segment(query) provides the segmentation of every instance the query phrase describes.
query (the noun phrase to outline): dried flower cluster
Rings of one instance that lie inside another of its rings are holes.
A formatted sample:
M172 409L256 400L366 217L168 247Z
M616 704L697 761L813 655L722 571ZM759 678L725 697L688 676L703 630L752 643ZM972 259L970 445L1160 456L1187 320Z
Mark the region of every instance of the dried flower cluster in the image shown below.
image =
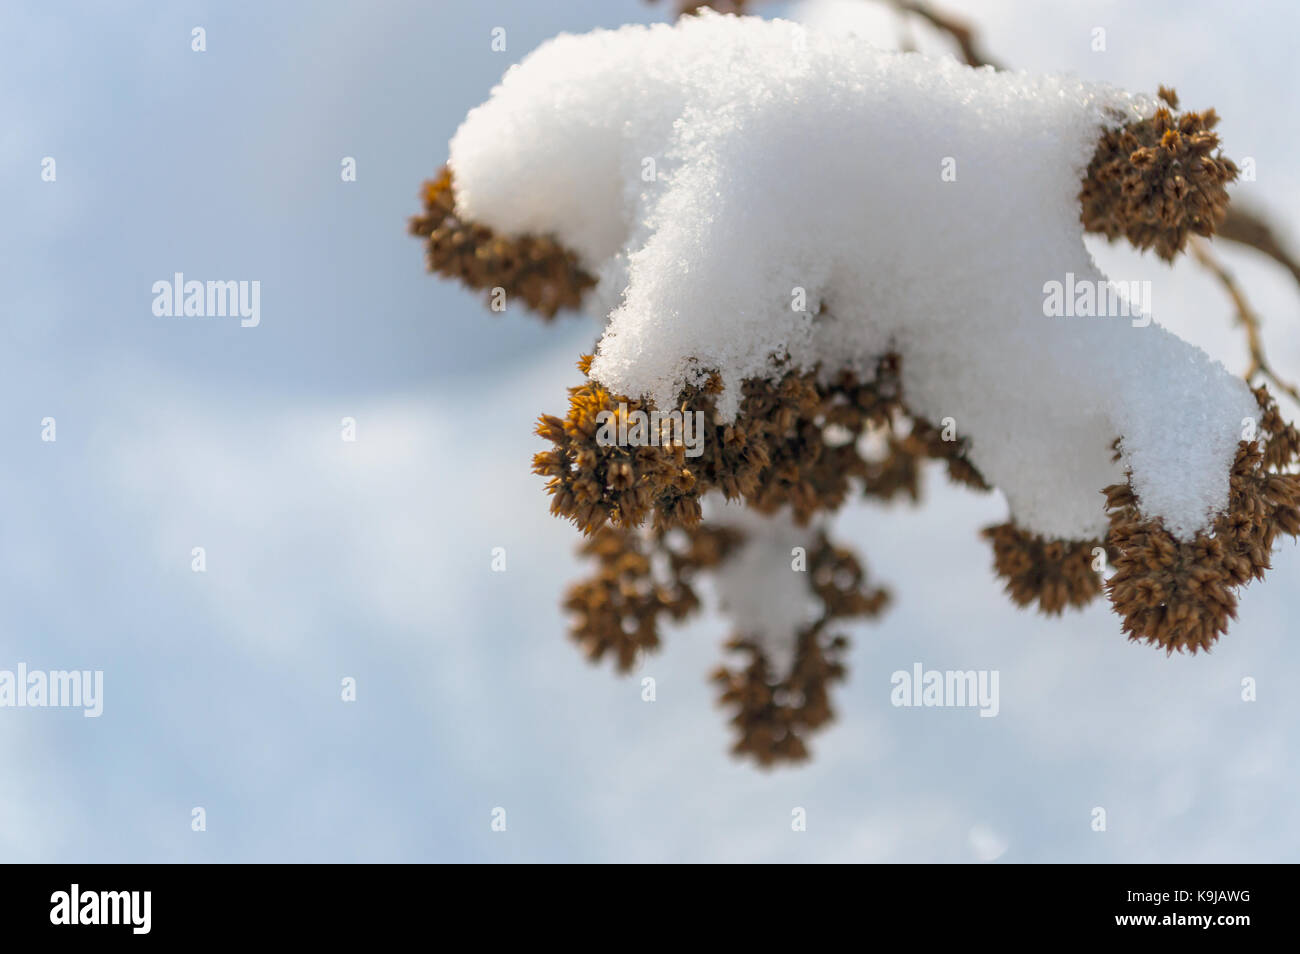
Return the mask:
M542 415L536 431L553 446L534 456L534 472L546 477L552 512L571 520L587 535L580 552L596 562L593 575L571 586L563 605L574 615L572 634L593 662L610 656L621 673L659 646L663 621L680 622L700 607L698 580L739 552L744 533L703 522L702 499L712 493L770 516L787 508L798 526L838 509L855 493L880 500L919 499L923 463L940 459L952 480L980 491L990 487L968 458L965 440L948 440L933 424L909 412L902 391L898 355L881 355L872 377L791 370L776 381L755 378L743 381L739 413L727 424L715 412L721 377L701 368L673 410L704 415L703 453L690 457L665 422L636 447L599 440L601 416L652 410L645 401L611 392L592 379L570 390L566 416ZM1300 535L1300 437L1262 388L1255 393L1263 413L1258 438L1241 443L1231 474L1231 503L1206 532L1182 542L1142 512L1128 482L1103 489L1110 527L1106 540L1048 540L1011 523L987 528L996 570L1013 602L1055 615L1107 593L1130 638L1180 650L1209 648L1236 612L1235 588L1262 575L1277 535ZM1177 95L1161 88L1167 110L1103 134L1079 193L1084 228L1172 259L1195 234L1208 236L1222 220L1236 166L1219 154L1215 112L1176 114ZM829 686L844 679L847 638L827 631L835 620L878 616L888 601L887 591L870 585L857 558L818 532L810 555L809 582L824 611L795 635L794 662L779 673L753 634L739 632L727 645L744 660L713 674L737 735L733 751L764 765L807 758L806 735L832 719ZM457 216L450 172L445 168L424 189L425 214L411 219L411 233L427 239L429 269L478 289L502 288L548 319L561 308L576 308L595 282L572 253L547 236L504 237ZM1099 548L1116 572L1105 581ZM589 355L578 366L588 376Z
M889 500L901 494L918 501L920 471L925 460L944 460L954 480L983 490L988 486L964 455L963 441L945 441L935 426L909 416L902 401L897 355L881 357L874 380L866 383L845 372L829 386L819 385L815 374L789 374L779 383L747 380L741 412L731 425L709 424L701 457L689 458L665 427L658 445L634 447L599 443L597 414L639 411L642 402L609 393L593 381L571 389L567 417L542 416L537 432L556 446L535 456L534 470L547 477L553 512L573 520L590 537L580 552L597 560L596 574L572 587L563 605L577 616L573 633L593 660L611 651L624 672L642 651L658 647L660 618L680 621L699 605L692 581L700 571L716 568L741 542L735 532L701 523L701 496L712 489L770 515L788 504L798 523L839 508L856 485L864 495ZM889 598L885 590L868 586L856 556L819 535L809 555L809 582L825 610L819 619L798 634L794 664L788 673L776 674L756 642L740 633L728 647L749 657L745 665L715 673L739 736L733 750L764 765L807 757L805 735L830 721L829 686L843 678L846 637L824 634L831 620L878 616ZM717 378L708 376L705 384L681 396L685 411L703 410L711 421ZM670 571L665 579L653 580L650 569L657 553ZM867 454L860 439L871 430L883 448ZM667 545L674 533L684 533L687 544L678 550ZM586 355L578 366L586 374L591 358Z
M721 687L720 704L735 711L730 721L738 735L732 751L764 765L807 758L806 733L827 724L834 716L829 697L830 685L844 678L843 655L849 643L843 634L827 635L828 627L837 620L878 616L888 602L888 592L868 584L864 569L851 551L834 545L820 532L808 554L807 582L823 608L819 617L798 634L794 661L788 673L777 675L757 642L740 633L726 645L729 650L744 654L748 660L737 668L719 667L712 679ZM695 587L699 572L715 568L744 542L744 535L734 529L701 523L689 530L656 531L646 528L630 530L602 527L580 549L597 564L591 577L572 584L563 603L576 617L571 632L591 661L610 655L618 672L630 672L643 653L659 648L661 618L680 623L701 606Z
M547 477L552 512L570 519L587 534L606 524L635 528L652 516L655 529L693 526L700 520L702 495L717 489L727 500L741 499L761 513L772 514L787 504L800 525L816 513L837 511L858 481L867 495L889 500L901 492L917 500L919 465L925 459L944 459L954 480L985 490L988 486L966 457L964 440L945 441L933 424L911 417L902 403L898 356L889 353L879 360L875 380L864 381L845 371L829 385L820 384L816 373L788 373L776 385L763 379L746 380L740 412L731 424L715 422L716 375L681 395L680 409L686 413L703 412L706 423L702 455L690 459L666 426L650 445L624 446L599 441L601 412L618 415L643 409L642 401L610 393L594 381L570 389L570 406L565 418L542 415L536 432L555 446L534 456L534 472ZM879 456L864 452L862 438L869 430L883 436L886 450ZM592 358L585 355L578 367L586 374Z
M1066 608L1082 608L1102 593L1102 581L1094 552L1100 547L1105 554L1106 548L1102 541L1078 541L1046 540L1011 523L985 528L983 535L993 543L995 572L1004 579L1006 594L1020 607L1036 604L1047 615L1058 615Z
M451 171L445 165L435 178L426 182L421 191L425 211L409 220L409 233L426 239L427 268L431 272L458 279L471 288L491 291L500 287L507 299L521 298L531 310L550 320L560 309L577 309L584 294L596 281L579 267L576 256L548 237L530 236L502 237L485 226L463 221L456 213Z
M793 665L785 676L776 675L758 643L740 633L726 647L748 656L748 662L734 669L720 666L713 679L722 688L719 703L736 711L730 722L737 731L735 754L752 756L760 764L808 758L805 734L828 723L833 717L828 688L845 677L842 656L850 643L842 634L826 636L832 621L880 615L889 599L887 591L867 584L866 572L850 550L836 546L821 532L810 549L807 577L823 613L800 633ZM594 574L570 586L563 605L576 616L570 633L594 663L610 654L618 672L629 672L645 653L659 648L660 619L681 623L702 605L694 588L700 572L716 568L744 543L744 534L727 527L700 523L688 530L616 529L605 525L581 546L581 554L595 560Z
M713 680L721 689L720 704L735 711L730 721L739 734L732 751L735 755L752 757L765 767L779 761L800 761L809 757L804 735L825 725L835 716L829 700L829 685L843 680L846 670L843 660L849 644L844 634L827 635L826 630L835 619L872 618L882 613L890 598L886 590L868 585L864 569L852 551L834 545L820 532L809 554L809 582L824 608L821 616L798 634L794 662L788 674L777 678L771 671L768 660L755 641L740 634L727 644L727 649L747 655L745 664L734 669L722 666L714 673Z
M680 622L701 606L692 583L699 571L717 566L740 543L740 534L728 528L701 525L677 533L685 542L677 545L669 534L631 529L600 528L580 549L581 555L595 559L597 568L591 577L571 585L563 604L576 617L570 633L593 662L599 662L607 653L613 656L618 672L629 672L641 653L658 648L661 616ZM655 564L659 564L664 578L655 578Z
M1080 195L1082 223L1088 231L1105 235L1110 241L1122 236L1140 250L1153 249L1162 260L1171 261L1185 246L1190 235L1210 236L1224 219L1228 205L1227 184L1237 178L1237 166L1219 152L1220 138L1212 131L1220 119L1214 110L1174 114L1178 101L1175 91L1160 87L1160 95L1170 108L1159 108L1151 118L1105 132L1087 170Z

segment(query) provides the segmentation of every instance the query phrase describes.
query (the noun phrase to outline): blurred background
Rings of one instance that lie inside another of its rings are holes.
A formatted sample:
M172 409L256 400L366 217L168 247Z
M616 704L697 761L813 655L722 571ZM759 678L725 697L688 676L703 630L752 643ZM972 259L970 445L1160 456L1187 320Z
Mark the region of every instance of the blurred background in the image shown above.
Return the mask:
M837 724L814 737L812 763L765 773L726 755L731 736L707 682L728 626L713 612L668 635L665 650L628 678L588 665L567 638L559 595L581 572L574 529L548 515L542 479L529 474L536 414L560 411L598 325L573 315L548 328L518 308L493 315L477 296L424 273L422 244L404 231L459 122L511 65L553 34L672 18L671 6L628 0L6 4L0 16L0 75L7 107L0 135L0 273L3 518L0 522L0 669L103 669L103 717L56 709L0 709L0 861L1282 861L1300 858L1298 557L1284 544L1269 580L1244 592L1238 621L1211 656L1175 658L1125 640L1104 603L1053 621L1015 608L1001 593L980 528L1005 519L1004 501L951 488L934 473L922 508L853 507L836 524L896 598L880 623L853 625L850 679L836 691ZM1294 44L1300 11L1293 3L949 1L999 62L1035 71L1066 71L1146 92L1172 84L1187 108L1217 107L1227 155L1256 159L1257 181L1236 185L1233 199L1266 207L1294 243L1300 189ZM1172 266L1102 243L1095 256L1113 277L1152 280L1155 318L1241 371L1247 354L1223 289L1190 259ZM1300 292L1283 268L1248 250L1220 248L1260 313L1274 366L1300 378ZM1001 714L890 706L890 674L919 662L929 669L999 669ZM261 281L261 323L154 318L152 282L186 277ZM756 5L884 44L951 53L944 37L869 0ZM491 572L491 548L506 548L507 572ZM644 675L657 679L657 702L641 701ZM205 547L207 572L191 572L191 550ZM57 442L40 440L44 417L57 419ZM342 158L356 158L356 182L340 180ZM356 442L340 440L342 418L356 418ZM506 29L507 51L490 50L492 28ZM42 158L56 159L57 181L41 181ZM1258 681L1258 701L1241 701L1245 677ZM495 807L507 810L507 831L490 830ZM339 699L345 677L356 679L356 702ZM1092 831L1093 808L1106 808L1107 831ZM206 810L207 831L191 831L193 808ZM793 808L806 810L807 831L791 831ZM191 51L193 28L206 30L206 52ZM1093 28L1106 29L1106 51L1092 51Z

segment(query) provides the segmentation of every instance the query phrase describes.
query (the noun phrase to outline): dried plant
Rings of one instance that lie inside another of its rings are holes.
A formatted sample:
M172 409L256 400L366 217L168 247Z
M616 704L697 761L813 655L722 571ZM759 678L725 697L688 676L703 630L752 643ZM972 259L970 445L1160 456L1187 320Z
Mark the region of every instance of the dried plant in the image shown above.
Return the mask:
M632 447L600 440L601 420L653 409L644 399L614 393L589 377L591 355L578 362L586 381L571 388L564 417L542 415L536 431L551 447L536 454L532 469L545 478L553 513L572 521L586 536L579 552L594 563L593 574L570 588L563 605L574 617L572 634L592 661L611 657L620 673L660 646L662 622L680 622L701 607L699 584L746 545L744 532L704 519L709 498L739 502L760 515L788 513L798 527L834 513L853 497L918 501L925 462L942 461L951 480L978 491L991 488L968 457L969 445L910 411L903 391L899 354L881 353L869 381L846 371L790 370L780 377L745 379L735 419L718 414L720 377L701 367L672 410L704 416L703 453L693 457L665 424L651 441ZM1012 601L1054 615L1107 595L1129 638L1177 651L1209 649L1236 613L1236 588L1263 575L1277 537L1300 535L1300 437L1262 386L1254 392L1262 413L1257 434L1242 440L1230 473L1230 505L1193 539L1180 539L1142 511L1130 482L1097 489L1110 520L1105 540L1046 539L1011 522L987 528L995 569ZM1176 93L1161 87L1162 106L1152 116L1104 131L1079 189L1080 217L1085 229L1170 259L1227 223L1238 239L1286 260L1266 225L1251 229L1229 215L1227 187L1238 171L1221 153L1214 110L1179 113ZM753 633L738 632L726 646L742 660L713 674L737 735L733 751L764 766L807 758L807 734L832 720L829 686L844 679L847 637L829 632L838 620L876 618L888 603L887 591L869 584L858 558L815 529L807 579L824 610L794 635L793 663L779 672ZM426 239L429 269L479 290L502 288L549 320L562 308L577 308L596 281L553 236L503 236L458 216L450 172L445 168L423 189L424 213L411 220L411 232ZM896 2L894 6L953 35L971 65L987 64L970 27L925 4ZM1271 371L1254 348L1250 377ZM722 4L684 3L683 12Z
M1152 249L1167 262L1184 249L1190 235L1212 236L1225 217L1228 201L1226 185L1237 177L1237 167L1218 152L1219 137L1212 131L1219 118L1213 110L1175 114L1177 95L1162 86L1159 93L1170 107L1158 109L1152 118L1105 132L1087 171L1080 197L1084 227L1112 240L1122 237L1139 250Z
M741 541L740 535L730 528L698 526L677 533L684 541L676 544L664 533L603 527L584 543L579 553L596 561L596 570L590 578L572 584L563 603L575 619L571 632L590 660L599 661L610 653L619 672L629 672L641 654L659 646L659 622L661 615L678 623L697 610L701 603L691 583L700 571L718 566ZM656 579L656 563L663 576Z
M880 614L890 600L886 590L868 585L865 571L851 550L832 544L824 533L818 533L809 555L808 582L823 607L820 616L797 634L793 662L785 674L776 675L759 645L744 634L736 635L726 647L747 657L740 668L719 667L712 679L721 688L720 705L734 710L730 722L738 734L732 753L752 757L765 766L780 761L801 761L809 756L803 735L829 723L834 717L828 691L831 684L843 680L846 670L843 659L848 646L847 636L825 632L835 619L872 618Z
M555 446L534 457L534 472L546 477L552 512L571 520L588 535L607 523L624 528L639 526L650 517L656 529L693 526L701 519L701 499L712 490L769 515L788 505L800 525L816 514L838 511L858 481L864 494L889 500L901 492L919 500L919 462L929 459L945 460L953 480L981 490L989 487L964 454L964 440L945 441L933 424L909 416L901 399L898 355L882 355L875 380L863 383L850 373L839 374L830 385L819 384L816 373L789 373L776 385L762 378L746 381L739 416L728 424L714 422L717 379L681 394L680 409L687 413L702 412L707 423L702 456L688 459L684 446L666 435L653 445L629 446L600 442L598 416L643 410L644 401L612 394L594 382L570 389L570 407L564 419L542 415L536 432ZM888 444L882 457L870 455L859 439L870 430L883 434ZM584 356L578 366L587 374L592 356Z
M596 280L581 270L574 254L565 250L551 238L528 236L504 237L483 226L465 222L456 214L451 172L445 165L433 179L426 182L421 191L425 211L409 220L409 233L425 239L428 271L447 277L458 279L471 288L490 291L499 287L505 297L522 299L529 308L549 321L562 309L577 309L586 290L594 286Z
M984 535L993 544L995 572L1005 580L1007 595L1019 606L1037 605L1047 615L1059 615L1065 608L1081 608L1102 593L1102 581L1098 565L1108 552L1103 541L1076 541L1048 540L1017 527L1013 522L985 528Z
M1230 504L1215 520L1211 529L1188 541L1179 541L1158 522L1142 515L1130 483L1105 488L1111 525L1108 541L1117 551L1114 575L1105 583L1109 597L1130 638L1161 646L1169 652L1210 648L1236 614L1236 589L1253 579L1262 579L1276 538L1283 534L1294 537L1300 534L1300 475L1288 470L1300 462L1300 434L1282 419L1267 390L1261 387L1254 393L1263 413L1257 438L1241 442L1230 474Z

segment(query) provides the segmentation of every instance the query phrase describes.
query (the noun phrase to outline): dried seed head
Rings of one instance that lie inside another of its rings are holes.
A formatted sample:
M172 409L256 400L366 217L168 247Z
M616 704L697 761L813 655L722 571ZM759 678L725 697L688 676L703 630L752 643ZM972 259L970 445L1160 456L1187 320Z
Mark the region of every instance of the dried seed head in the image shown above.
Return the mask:
M687 457L681 444L620 445L601 440L600 423L607 415L651 410L645 402L609 393L593 381L570 390L570 408L565 419L542 415L536 432L556 446L534 457L534 472L547 477L553 512L573 520L586 533L594 532L605 519L620 527L638 526L652 516L655 527L692 526L699 518L699 498L713 489L769 515L788 505L797 523L806 523L814 514L838 510L857 483L868 496L889 499L901 492L918 499L920 462L929 459L945 460L952 478L971 487L989 489L968 458L965 440L943 441L940 431L927 422L909 418L901 398L898 357L891 354L880 358L875 379L866 383L846 372L824 385L815 373L790 372L775 383L760 378L744 381L740 412L732 424L716 424L717 376L683 392L678 407L685 415L704 415L699 456ZM888 453L882 458L864 455L859 439L871 428L884 431ZM591 366L589 355L578 363L585 372Z
M657 649L662 618L681 622L701 605L692 584L699 571L718 565L743 539L737 532L727 528L699 526L683 535L684 545L673 548L663 533L603 527L581 545L580 553L597 561L593 575L570 586L562 605L576 617L570 632L591 661L596 662L611 654L618 672L631 671L640 654Z
M828 724L835 716L828 697L831 685L844 679L846 672L843 659L849 645L846 637L825 635L831 621L852 617L869 618L879 615L889 603L887 591L868 585L864 569L851 551L834 545L820 533L809 553L809 582L824 607L822 615L797 635L796 651L789 673L778 679L758 642L740 635L727 643L727 649L744 654L748 660L738 668L719 667L712 679L721 689L719 705L734 710L730 722L738 735L731 751L738 756L754 758L764 768L783 762L799 762L809 757L805 735Z
M1177 94L1161 86L1160 95L1170 108L1160 107L1152 117L1104 132L1088 168L1080 191L1081 216L1085 229L1113 240L1122 236L1139 250L1154 249L1160 258L1171 261L1184 247L1191 234L1210 236L1224 219L1228 202L1226 187L1239 173L1233 162L1221 156L1219 136L1212 131L1219 118L1213 110L1175 114Z
M1292 471L1300 458L1300 439L1292 426L1284 423L1266 388L1254 391L1262 412L1259 440L1241 442L1230 474L1229 506L1208 529L1187 542L1174 538L1159 520L1144 517L1128 484L1105 489L1111 526L1107 542L1119 552L1113 563L1116 571L1105 586L1129 638L1164 647L1167 652L1208 650L1236 616L1237 589L1252 579L1261 579L1269 566L1272 547L1279 535L1296 536L1300 529L1300 476Z
M503 289L507 301L517 298L550 321L560 309L577 309L586 291L595 285L595 279L580 268L577 257L550 237L529 236L503 237L487 228L461 219L457 213L450 169L444 165L435 179L426 182L421 192L425 213L410 218L409 233L426 239L428 271L460 280L470 288L481 290Z
M1104 546L1100 540L1072 541L1050 540L1029 532L1011 522L986 528L981 534L993 543L995 572L1005 580L1005 592L1019 606L1037 605L1047 615L1058 615L1066 608L1082 608L1102 593L1102 578L1094 568L1095 549ZM1117 553L1109 549L1106 557L1111 560Z

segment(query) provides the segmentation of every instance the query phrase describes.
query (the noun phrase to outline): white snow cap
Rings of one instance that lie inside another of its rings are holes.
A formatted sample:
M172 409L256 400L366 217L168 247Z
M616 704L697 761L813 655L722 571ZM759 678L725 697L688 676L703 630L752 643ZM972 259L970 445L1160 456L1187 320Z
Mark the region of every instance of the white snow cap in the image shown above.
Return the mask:
M901 354L905 398L911 410L935 423L950 417L982 474L1005 493L1017 523L1048 538L1095 539L1107 530L1100 490L1130 470L1142 509L1186 540L1228 503L1228 473L1245 420L1259 413L1247 386L1200 350L1143 317L1047 317L1048 283L1075 290L1107 282L1083 245L1078 193L1102 129L1152 115L1153 101L1078 79L978 69L913 53L897 53L788 22L705 14L675 23L556 37L509 70L487 103L471 112L450 145L457 204L463 215L505 233L554 233L600 280L594 306L609 319L591 374L610 390L673 406L681 388L712 368L722 374L721 416L735 417L742 380L820 367L827 376L847 366L868 377L877 356L891 349ZM1122 435L1122 462L1111 462L1111 443Z

